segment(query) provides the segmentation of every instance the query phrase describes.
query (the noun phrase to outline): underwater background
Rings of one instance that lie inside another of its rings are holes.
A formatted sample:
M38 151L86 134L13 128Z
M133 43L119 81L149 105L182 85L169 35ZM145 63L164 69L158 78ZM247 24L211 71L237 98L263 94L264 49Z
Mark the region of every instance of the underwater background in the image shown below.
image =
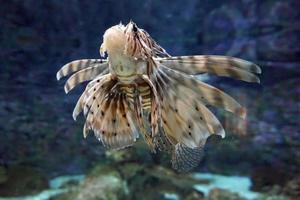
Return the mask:
M81 1L77 0L0 0L0 200L74 200L158 199L173 200L191 200L246 199L277 200L300 199L300 0L225 0L184 0L163 1L147 0L98 0ZM151 154L148 148L141 139L132 147L118 152L106 151L93 136L83 139L82 133L83 117L74 122L71 115L76 102L84 88L84 84L66 96L63 90L63 82L57 82L55 74L62 65L73 60L85 58L99 58L99 48L104 30L120 22L127 23L130 19L149 32L151 36L172 55L218 54L239 57L256 63L262 67L261 85L253 84L212 76L201 77L211 84L220 88L229 93L248 109L247 121L241 121L228 113L216 111L226 130L226 139L211 136L206 144L204 157L199 166L189 174L181 174L172 170L167 154Z

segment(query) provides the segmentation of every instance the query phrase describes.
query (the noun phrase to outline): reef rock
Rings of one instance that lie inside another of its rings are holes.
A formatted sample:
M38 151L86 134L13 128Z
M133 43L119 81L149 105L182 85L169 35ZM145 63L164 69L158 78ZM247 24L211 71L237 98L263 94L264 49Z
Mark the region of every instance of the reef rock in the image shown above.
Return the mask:
M7 179L7 173L5 168L1 166L0 167L0 184L6 181Z
M239 196L238 194L234 193L231 192L223 189L220 189L216 188L216 189L211 190L208 197L208 200L246 200L246 199Z
M195 190L193 186L197 184L204 184L208 181L197 180L191 174L179 174L170 169L150 164L138 162L134 160L129 161L118 152L109 152L109 158L106 162L97 164L91 171L87 177L79 186L73 187L65 194L58 197L57 200L96 200L132 199L143 199L148 200L169 199L175 197L181 199L201 199L204 195L200 192Z
M253 171L251 175L252 185L251 189L255 191L268 191L275 185L282 186L288 181L290 177L284 170L274 167L270 167L264 166L266 167L258 167L255 169Z
M284 186L283 190L283 194L284 194L295 199L299 198L300 196L300 177L296 177L298 178L295 178L287 182L288 183Z
M36 170L32 168L28 167L23 167L20 166L16 167L12 167L8 168L6 172L6 176L5 176L0 175L0 179L2 177L2 183L0 183L0 196L4 197L13 196L21 196L34 194L39 192L47 188L48 188L48 182L46 178L43 174Z
M106 166L97 166L91 173L79 186L72 189L67 193L57 198L59 200L115 200L122 199L127 193L127 186L125 181L121 177L119 173L113 169Z

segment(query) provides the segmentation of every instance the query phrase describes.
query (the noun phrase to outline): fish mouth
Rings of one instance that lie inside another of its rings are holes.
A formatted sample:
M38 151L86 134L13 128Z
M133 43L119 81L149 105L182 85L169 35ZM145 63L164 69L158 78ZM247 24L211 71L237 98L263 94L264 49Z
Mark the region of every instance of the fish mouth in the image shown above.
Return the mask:
M134 74L127 75L117 74L118 77L127 78L135 76L136 76L138 75L134 73Z

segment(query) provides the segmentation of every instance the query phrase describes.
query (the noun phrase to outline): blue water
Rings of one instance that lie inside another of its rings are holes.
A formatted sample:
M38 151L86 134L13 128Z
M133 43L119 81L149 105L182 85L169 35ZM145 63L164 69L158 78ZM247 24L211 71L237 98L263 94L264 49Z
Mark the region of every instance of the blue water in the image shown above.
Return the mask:
M232 198L236 195L249 199L265 199L269 198L288 199L299 199L300 149L300 37L300 21L299 0L229 1L189 0L183 2L179 0L170 1L130 0L121 1L107 0L75 1L55 1L13 0L1 2L0 15L0 199L21 199L32 200L68 198L93 199L92 195L106 194L105 199L184 199L190 197L207 199L213 196L217 198L228 195ZM58 69L63 65L73 60L88 58L99 58L99 49L104 31L111 26L120 22L127 23L130 19L149 32L152 37L172 55L224 55L238 57L258 64L262 69L261 84L251 84L222 77L204 74L199 79L225 91L247 108L247 119L243 121L224 111L208 107L218 116L226 131L226 138L210 137L204 149L204 156L199 165L189 174L181 174L171 170L170 155L160 153L152 154L140 138L136 145L121 152L106 152L103 146L91 134L84 140L82 135L83 117L74 122L72 118L72 110L84 88L85 83L66 95L63 90L63 81L57 82L55 76ZM98 180L111 180L117 180L113 186ZM99 190L94 190L90 183L94 185ZM217 187L223 191L215 191Z

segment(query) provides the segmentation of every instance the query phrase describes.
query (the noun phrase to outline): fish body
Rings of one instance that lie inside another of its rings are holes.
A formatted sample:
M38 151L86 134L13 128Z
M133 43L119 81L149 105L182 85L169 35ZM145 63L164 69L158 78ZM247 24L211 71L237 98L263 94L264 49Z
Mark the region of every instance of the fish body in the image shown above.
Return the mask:
M212 133L225 137L225 132L220 122L206 106L209 105L217 107L233 113L240 117L245 119L246 111L238 102L222 91L197 79L193 75L206 73L229 77L249 82L260 83L257 74L261 74L261 69L253 63L237 58L223 56L205 55L172 57L159 45L155 42L145 30L138 28L135 23L131 22L125 26L121 24L109 28L104 34L100 52L101 56L108 54L107 59L88 59L73 61L63 66L57 73L57 79L72 74L65 84L65 91L68 92L81 82L90 81L74 108L73 115L74 120L82 110L86 118L83 130L84 137L86 137L89 131L93 131L96 137L109 149L121 149L131 145L142 135L149 147L154 152L162 150L172 152L172 167L179 171L187 171L197 166L201 159L203 152L203 148L207 139Z

